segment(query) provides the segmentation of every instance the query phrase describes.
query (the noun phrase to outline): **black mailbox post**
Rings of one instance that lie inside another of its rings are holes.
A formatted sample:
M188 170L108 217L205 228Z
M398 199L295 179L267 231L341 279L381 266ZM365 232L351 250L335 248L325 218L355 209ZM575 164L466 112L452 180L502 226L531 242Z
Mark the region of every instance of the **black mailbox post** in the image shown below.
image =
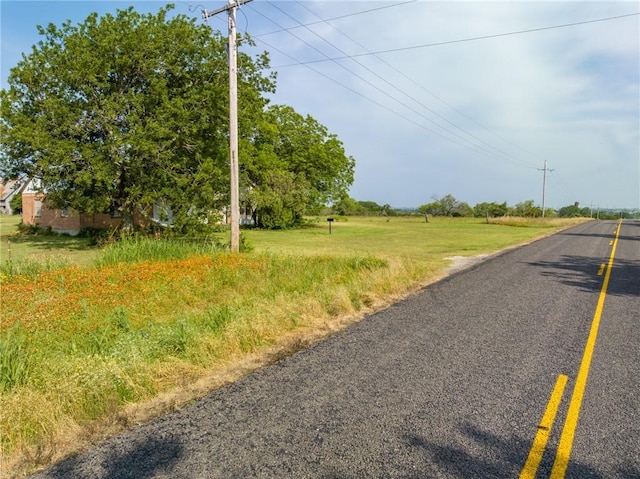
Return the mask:
M334 218L329 218L331 217L327 218L327 221L329 225L329 231L331 235L332 227L332 223L334 220Z

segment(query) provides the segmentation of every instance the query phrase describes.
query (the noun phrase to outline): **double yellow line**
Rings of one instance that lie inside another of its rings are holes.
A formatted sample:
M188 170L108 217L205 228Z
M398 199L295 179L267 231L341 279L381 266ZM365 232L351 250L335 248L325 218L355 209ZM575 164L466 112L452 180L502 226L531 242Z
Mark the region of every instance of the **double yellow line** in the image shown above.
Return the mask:
M612 248L591 327L576 380L553 466L550 475L550 479L563 479L567 469L571 452L581 406L584 394L605 300L622 222L620 221L616 229ZM560 375L557 380L530 451L520 475L520 479L534 479L546 447L550 432L561 401L568 377L564 375Z

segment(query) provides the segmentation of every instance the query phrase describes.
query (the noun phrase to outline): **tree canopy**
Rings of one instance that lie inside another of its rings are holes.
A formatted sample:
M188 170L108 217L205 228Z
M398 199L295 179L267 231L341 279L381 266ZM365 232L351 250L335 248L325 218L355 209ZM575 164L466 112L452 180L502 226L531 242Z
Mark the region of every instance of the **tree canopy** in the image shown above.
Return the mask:
M255 127L248 140L249 144L245 149L245 154L241 159L242 182L249 193L246 197L254 209L256 224L260 226L283 227L291 226L299 222L305 212L315 213L324 205L347 195L348 189L354 179L355 159L346 156L341 141L310 115L304 117L288 106L275 105L266 109L262 122ZM284 181L292 182L292 186L279 194L289 196L289 201L279 202L283 208L290 210L286 220L274 222L273 209L264 204L265 197L270 196L269 191L277 191L283 188L276 188L276 183L282 185ZM292 195L301 199L291 204ZM283 174L274 176L273 170L280 170ZM298 205L294 212L293 205Z
M529 217L542 217L542 210L540 207L536 206L533 200L527 200L517 204L509 210L508 214L512 216Z
M471 207L467 203L459 201L450 194L440 198L433 196L434 201L426 204L418 206L418 212L425 215L430 214L438 216L470 216L472 211Z
M592 213L590 208L586 207L582 208L579 207L579 203L575 202L573 205L569 205L562 207L558 210L558 216L563 217L590 217Z
M373 201L358 201L346 195L334 202L330 210L332 214L344 216L395 216L399 213L388 204L381 205Z
M498 217L505 216L508 211L508 207L506 202L501 203L491 202L483 202L475 205L473 211L474 216L479 217Z
M1 92L0 168L3 177L36 177L53 207L69 207L84 214L118 210L129 220L136 213L148 214L158 201L170 206L176 223L200 222L228 206L229 180L227 38L183 15L169 16L170 5L155 14L138 14L132 7L99 17L94 12L82 24L38 27L43 39L10 71L9 88ZM285 217L298 217L300 212L344 193L353 180L353 159L345 157L341 142L310 116L304 118L289 107L269 107L265 93L275 92L275 75L266 73L269 67L267 53L251 57L240 52L238 58L240 160L243 176L243 191L256 191L244 198L266 211L286 182L293 181L301 192L291 196L296 203Z

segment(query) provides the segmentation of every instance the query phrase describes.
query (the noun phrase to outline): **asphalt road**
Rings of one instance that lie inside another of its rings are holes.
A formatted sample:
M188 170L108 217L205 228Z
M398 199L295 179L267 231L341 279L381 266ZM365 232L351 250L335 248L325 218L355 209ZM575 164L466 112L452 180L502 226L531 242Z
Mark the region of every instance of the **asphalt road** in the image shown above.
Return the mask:
M69 459L36 476L42 478L382 478L519 478L537 436L548 432L548 441L532 474L539 478L549 478L570 408L578 411L568 464L559 477L584 478L640 478L640 222L624 221L616 238L617 221L594 221L499 255L441 281L330 338L209 395L200 402L111 439L86 453ZM582 399L575 404L580 374L595 319L599 322ZM567 382L557 400L557 414L551 424L541 420L555 411L550 400L559 377ZM612 268L606 267L615 246ZM605 300L598 314L598 301Z

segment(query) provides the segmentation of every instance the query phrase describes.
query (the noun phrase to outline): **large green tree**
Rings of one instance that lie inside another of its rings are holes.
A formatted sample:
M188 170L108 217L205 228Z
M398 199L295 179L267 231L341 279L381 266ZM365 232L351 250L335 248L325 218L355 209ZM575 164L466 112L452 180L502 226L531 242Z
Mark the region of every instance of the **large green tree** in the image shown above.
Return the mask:
M140 15L131 8L101 17L93 13L83 23L73 26L68 20L59 27L52 24L38 30L44 38L11 70L8 89L1 92L1 128L0 165L4 176L13 177L24 175L38 179L51 204L90 213L118 210L129 220L135 212L148 213L155 202L161 201L171 206L178 224L220 209L228 202L228 77L226 39L221 34L182 15L168 16L169 6L155 14ZM273 79L263 73L268 64L266 54L253 58L240 53L239 60L240 115L246 125L258 122L268 102L262 93L274 91Z
M498 217L505 216L508 211L508 207L506 202L500 203L493 202L489 203L487 202L483 202L475 205L473 211L474 216L479 217Z
M324 126L310 115L304 116L288 106L275 105L267 108L260 122L250 126L244 141L244 148L240 149L240 164L242 181L259 226L267 226L261 220L265 218L279 218L283 221L268 221L270 227L289 227L299 223L304 213L317 213L322 206L345 197L354 177L355 159L346 156L342 142ZM294 181L295 187L284 203L280 202L276 193L289 181ZM288 208L288 213L274 216L270 209ZM280 171L279 175L274 176L272 171ZM274 200L273 205L267 202L268 198Z
M333 214L344 216L349 216L364 215L364 210L358 202L354 199L347 195L344 196L344 197L334 202L331 210Z
M310 187L305 178L288 171L279 169L266 170L262 176L260 186L252 189L247 192L246 198L253 207L253 218L256 225L263 228L276 229L282 229L298 225L304 214Z
M579 202L575 202L573 205L569 205L562 207L558 210L558 216L563 217L591 217L591 209L587 207L581 208L579 206Z
M536 206L534 200L527 200L517 204L509 210L509 214L513 216L528 217L542 217L542 210L540 207Z
M440 198L436 196L433 197L434 201L426 204L418 206L418 211L422 214L426 215L430 214L440 216L469 216L472 214L472 210L467 203L461 202L457 200L450 194Z

